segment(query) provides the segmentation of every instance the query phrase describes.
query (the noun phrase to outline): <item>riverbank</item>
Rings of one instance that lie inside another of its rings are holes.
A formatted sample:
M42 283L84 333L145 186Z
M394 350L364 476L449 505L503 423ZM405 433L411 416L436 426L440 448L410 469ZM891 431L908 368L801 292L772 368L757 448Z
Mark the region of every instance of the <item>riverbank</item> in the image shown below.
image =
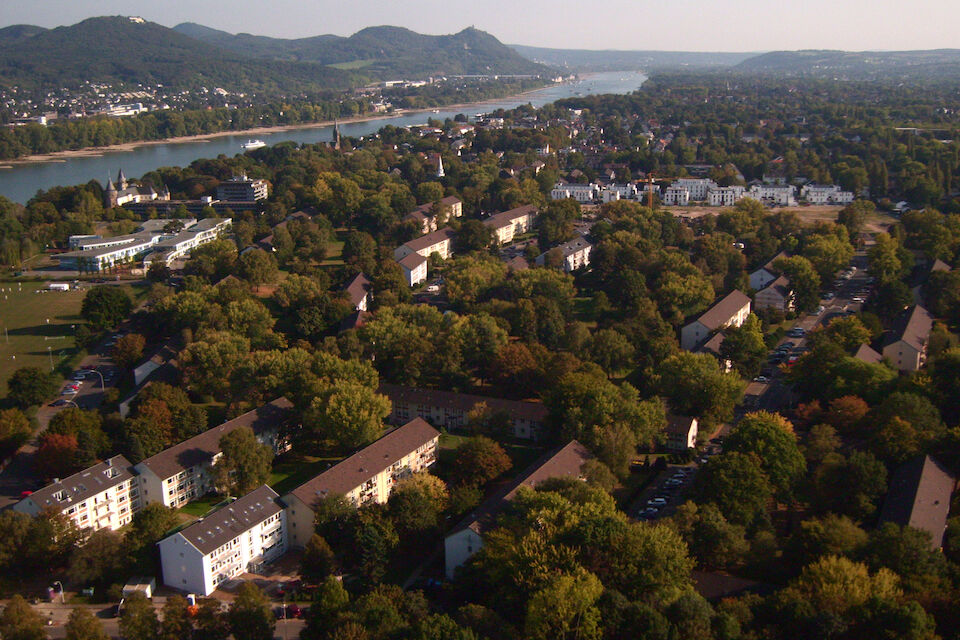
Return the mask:
M100 157L109 153L127 152L143 147L159 145L203 142L229 136L244 136L255 138L260 135L278 133L291 130L331 127L335 124L346 125L384 119L396 118L423 113L430 114L437 110L447 111L464 109L472 111L485 105L505 101L514 101L547 88L559 86L567 82L551 84L517 94L471 103L463 103L385 113L373 113L344 119L253 128L242 130L228 130L204 134L167 138L159 140L134 141L112 145L54 152L47 154L37 154L15 159L0 161L0 169L10 169L15 166L40 163L65 162L73 158ZM238 148L237 154L242 151Z

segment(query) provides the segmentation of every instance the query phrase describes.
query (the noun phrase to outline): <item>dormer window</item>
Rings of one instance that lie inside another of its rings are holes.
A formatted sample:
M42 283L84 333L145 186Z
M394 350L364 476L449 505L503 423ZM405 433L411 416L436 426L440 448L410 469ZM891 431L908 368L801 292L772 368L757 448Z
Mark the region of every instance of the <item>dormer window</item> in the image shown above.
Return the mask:
M61 502L67 500L68 498L67 494L65 491L61 490L53 494L54 499Z

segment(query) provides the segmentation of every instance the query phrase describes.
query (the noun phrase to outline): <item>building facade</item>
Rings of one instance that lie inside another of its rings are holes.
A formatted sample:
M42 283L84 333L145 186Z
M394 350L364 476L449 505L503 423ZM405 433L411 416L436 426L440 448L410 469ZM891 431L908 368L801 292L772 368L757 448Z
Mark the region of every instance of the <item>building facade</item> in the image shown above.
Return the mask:
M315 508L326 496L343 495L356 506L386 503L393 487L399 480L430 468L437 460L439 432L421 418L415 418L295 489L283 497L290 526L291 546L303 548L314 531Z
M215 511L199 521L159 542L163 580L165 585L179 590L208 596L220 585L245 573L261 573L264 565L280 557L288 549L288 539L286 515L276 493L265 485Z
M272 447L277 454L286 448L281 432L288 420L293 405L285 398L280 398L167 449L138 463L133 467L138 476L143 504L158 503L168 507L178 508L215 490L211 469L221 455L220 440L224 435L244 426L251 428L259 441Z
M599 188L597 184L558 183L551 191L550 196L552 200L559 200L571 198L582 204L588 204L592 203L598 198Z
M502 245L511 243L516 235L520 235L532 230L538 214L536 207L532 205L524 205L524 206L496 214L485 220L483 222L493 233L497 243Z
M772 308L783 312L787 312L794 309L794 302L795 296L789 281L786 277L781 275L755 294L754 299L754 305L758 310Z
M751 307L751 299L739 290L734 290L694 321L684 326L681 330L681 346L684 350L693 351L711 336L713 332L724 327L731 326L740 327L749 315Z
M268 198L268 184L266 180L260 179L250 179L245 175L241 174L219 184L217 188L217 199L223 201L244 201L244 202L261 200Z
M744 197L746 189L742 186L734 185L734 186L710 188L707 192L707 204L711 206L733 206L737 202Z
M919 305L915 305L901 314L898 318L891 333L888 337L882 350L882 355L890 360L897 369L903 372L916 371L923 367L926 361L928 342L933 323L933 318L925 308Z
M79 529L91 532L103 529L117 530L131 522L133 514L140 510L141 504L138 482L132 471L130 464L124 456L118 455L62 480L58 480L24 498L13 506L14 510L36 517L43 509L54 508L73 521Z
M434 253L439 254L442 259L446 259L453 255L453 241L455 234L451 228L443 228L407 242L394 250L394 257L398 262L413 252L427 259Z

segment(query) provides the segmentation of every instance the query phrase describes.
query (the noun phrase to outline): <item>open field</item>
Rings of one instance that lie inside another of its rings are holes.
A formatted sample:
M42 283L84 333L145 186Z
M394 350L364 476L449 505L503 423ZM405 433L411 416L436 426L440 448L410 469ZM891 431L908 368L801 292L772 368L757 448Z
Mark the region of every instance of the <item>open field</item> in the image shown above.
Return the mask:
M809 206L781 207L767 210L772 213L789 211L797 214L804 224L810 225L820 221L836 221L838 213L844 207L837 205L810 205ZM684 207L670 206L664 208L674 214L695 218L707 215L716 215L727 209L722 207L692 206ZM864 230L870 232L880 232L888 225L898 221L895 217L879 210L867 217Z
M72 326L81 323L79 312L86 291L45 291L46 283L38 282L20 283L0 282L0 329L5 332L0 338L0 395L6 395L6 381L17 368L31 365L49 370L51 359L55 367L62 359L68 358L76 353Z

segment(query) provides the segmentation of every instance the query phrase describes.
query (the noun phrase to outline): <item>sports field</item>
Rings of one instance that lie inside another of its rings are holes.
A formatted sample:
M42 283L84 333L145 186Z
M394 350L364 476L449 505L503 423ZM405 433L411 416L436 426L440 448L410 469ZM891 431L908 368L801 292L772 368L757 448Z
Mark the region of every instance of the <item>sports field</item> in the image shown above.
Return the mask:
M0 396L6 395L6 379L19 367L34 366L49 370L51 361L55 367L62 359L71 357L75 351L72 325L78 325L81 321L79 314L85 291L46 291L47 282L0 282L0 360Z

